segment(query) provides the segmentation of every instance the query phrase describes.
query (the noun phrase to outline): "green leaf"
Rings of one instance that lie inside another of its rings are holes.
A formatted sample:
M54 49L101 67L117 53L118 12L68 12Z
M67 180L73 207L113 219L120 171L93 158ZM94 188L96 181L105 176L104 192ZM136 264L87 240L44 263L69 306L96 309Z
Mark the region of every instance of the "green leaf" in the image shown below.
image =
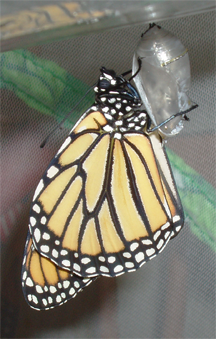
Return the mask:
M2 53L0 56L1 74L0 72L1 83L0 84L1 88L7 89L12 91L29 106L42 113L53 116L59 121L61 121L73 107L83 96L89 88L89 86L72 76L65 70L52 61L38 58L37 56L26 50L19 50ZM82 113L94 102L94 95L93 94L84 99L85 108L84 109L82 103ZM72 122L74 123L80 115L80 107L73 114L71 118Z
M185 163L183 159L177 156L173 151L167 150L168 155L171 165L185 214L185 216L188 220L191 231L202 241L209 245L216 252L216 212L215 214L216 206L216 190L199 174L193 169Z

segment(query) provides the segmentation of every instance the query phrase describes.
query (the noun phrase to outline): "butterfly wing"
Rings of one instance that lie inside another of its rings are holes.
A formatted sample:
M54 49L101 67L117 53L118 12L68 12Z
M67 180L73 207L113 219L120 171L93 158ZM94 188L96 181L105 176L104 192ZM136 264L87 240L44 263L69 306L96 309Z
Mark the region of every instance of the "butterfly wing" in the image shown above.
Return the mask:
M77 293L90 284L95 279L83 279L73 274L58 267L48 259L42 256L36 251L29 232L28 232L24 255L21 274L22 280L22 287L24 296L29 306L37 310L45 310L53 308L64 303L70 299L75 297Z
M101 111L96 106L96 110L91 109L75 127L46 171L37 188L33 200L29 226L31 230L34 244L40 254L52 260L56 265L73 272L83 277L90 277L98 275L116 276L128 271L134 271L162 250L170 238L173 228L173 221L169 207L169 203L155 158L154 150L149 137L142 132L125 134L121 140L109 133L107 121Z
M163 187L166 196L166 200L168 204L173 224L173 230L171 236L171 238L175 237L181 230L184 224L184 214L183 209L179 195L177 189L170 164L168 159L164 145L160 141L159 134L154 133L150 135L150 139L154 152L160 174Z
M155 136L157 132L149 136L145 131L149 122L146 112L140 111L141 103L136 89L121 76L116 76L115 72L102 68L98 84L95 88L97 104L89 109L77 123L49 166L35 191L31 210L29 227L32 235L33 244L40 255L46 257L59 267L72 272L82 277L93 277L98 275L115 276L137 269L163 249L171 237L175 235L181 228L183 220L182 209L167 158L160 139Z

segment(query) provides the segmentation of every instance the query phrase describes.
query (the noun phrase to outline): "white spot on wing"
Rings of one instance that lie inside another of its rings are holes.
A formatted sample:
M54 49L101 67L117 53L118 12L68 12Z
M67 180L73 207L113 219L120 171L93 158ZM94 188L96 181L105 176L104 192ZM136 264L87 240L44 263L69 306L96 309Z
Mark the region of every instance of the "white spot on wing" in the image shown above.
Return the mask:
M115 98L111 98L109 99L108 100L109 103L113 103L117 100Z
M163 230L169 227L170 225L170 223L168 222L164 224L161 228Z
M180 226L178 226L174 229L178 232L179 232L181 228L181 224Z
M107 106L103 108L102 107L102 111L106 113L109 111L109 107Z
M35 286L37 293L41 293L39 294L43 293L43 288L42 290L41 286L37 285Z
M50 305L53 301L53 300L49 295L48 300L48 301Z
M33 201L36 199L42 190L44 186L43 179L41 179L36 189L33 197Z
M135 251L139 245L137 242L135 242L130 245L130 249L131 251Z
M69 291L69 295L71 295L75 294L75 290L72 286L71 289Z
M167 231L164 236L165 240L166 239L169 237L170 233L171 232Z
M58 253L56 249L53 249L52 252L52 256L56 258L58 257Z
M32 227L35 226L36 222L36 219L35 218L31 216L30 219L30 223Z
M176 222L180 220L180 216L177 215L173 217L173 222Z
M121 133L115 133L114 135L114 139L115 138L120 140L122 137Z
M63 249L63 251L62 249L60 253L63 257L64 256L68 254L68 251Z
M123 266L121 265L117 265L114 269L115 274L116 273L119 272L123 270Z
M42 245L40 248L42 252L47 253L48 253L50 248L49 247L48 245Z
M108 258L108 262L111 263L115 262L116 260L117 259L113 256L111 256Z
M83 283L84 283L87 284L85 283L90 282L90 279L89 278L85 278L84 280L83 278Z
M43 298L42 301L45 307L46 305L47 307L47 303L48 304L46 299Z
M47 171L47 177L49 178L53 178L59 171L59 169L57 167L53 166L51 166Z
M57 295L56 300L57 303L60 303L62 300L61 296L59 295Z
M78 271L82 270L81 269L79 265L75 263L73 266L74 270Z
M143 242L142 243L145 245L152 245L152 241L149 239L145 239L141 241Z
M25 271L23 274L23 275L22 279L25 280L27 276L27 272Z
M128 112L132 109L130 106L126 106L125 110Z
M38 300L36 296L34 295L32 295L32 301L36 304L38 304Z
M57 289L53 286L50 286L50 291L52 294L56 293Z
M26 281L26 285L30 287L34 286L33 282L29 276Z
M44 232L42 236L43 239L45 240L49 240L50 239L50 235L46 232Z
M113 119L112 115L111 115L107 113L104 114L104 115L107 120L113 120Z
M81 261L81 263L86 264L88 264L91 260L90 259L86 257L87 258L82 258Z
M40 221L42 225L43 224L44 225L46 223L47 219L45 216L43 216Z
M90 268L86 269L86 273L88 273L92 274L96 272L96 268L94 267L88 267Z
M63 151L70 143L71 142L71 138L72 137L68 136L60 148L57 153L57 155Z
M105 125L103 128L104 131L108 132L112 132L113 130L113 128L109 125Z
M78 289L80 286L79 282L77 281L74 282L74 287L76 287Z
M70 265L70 261L68 260L62 260L62 264L67 267L71 266Z
M135 259L138 263L142 261L143 259L144 261L144 253L143 252L139 252L139 253L135 255Z
M36 213L40 213L41 210L39 205L35 204L34 204L32 208Z
M109 269L108 268L104 266L100 266L100 271L106 273L110 272L109 271Z
M155 249L153 248L149 249L147 249L146 252L147 255L150 256L154 254L155 253Z
M63 286L65 289L69 287L70 283L68 280L66 280L63 282Z
M125 262L125 267L128 268L133 268L134 267L134 263L132 262Z
M41 233L39 229L37 227L34 232L34 237L37 243L39 242L41 237Z
M131 254L128 252L124 252L123 255L124 257L129 258L131 257Z
M169 207L165 198L164 199L164 206L168 216L169 216L170 219L171 217L171 213Z
M133 123L129 123L128 126L129 128L133 128L135 125L135 123L131 122Z
M32 299L32 295L30 293L27 297L27 298L31 303Z
M161 234L161 230L158 230L154 235L154 237L153 235L154 240L158 240L157 239L160 235Z
M160 240L157 245L157 248L160 249L161 249L162 245L163 247L164 241L165 240L161 239Z

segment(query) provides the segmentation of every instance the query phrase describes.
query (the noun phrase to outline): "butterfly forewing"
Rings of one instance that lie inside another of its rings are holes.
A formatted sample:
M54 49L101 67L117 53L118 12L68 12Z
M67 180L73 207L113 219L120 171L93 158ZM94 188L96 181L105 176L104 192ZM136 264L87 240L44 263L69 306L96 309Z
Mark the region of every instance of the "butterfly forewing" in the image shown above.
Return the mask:
M75 297L78 292L91 283L92 279L84 279L58 267L50 260L42 256L36 251L30 235L30 233L28 233L25 250L22 267L22 287L25 298L28 304L33 308L38 310L49 309L58 306Z
M53 178L48 178L46 173L43 180L44 187L32 205L31 227L34 241L38 251L64 269L68 269L82 276L106 275L113 276L137 269L164 247L169 238L165 238L161 227L172 233L172 222L164 206L166 199L150 142L144 134L127 134L122 140L112 139L108 133L101 134L99 130L89 133L88 128L85 135L84 129L75 139L73 131L71 137L72 141L55 159L46 172L50 174L50 168L58 168L59 170ZM80 153L73 145L78 141L80 145ZM40 212L37 216L35 205L39 207ZM93 138L88 138L90 134L95 134ZM139 149L134 145L139 141ZM72 149L76 149L75 159ZM86 147L83 150L83 143ZM83 138L83 142L79 141Z

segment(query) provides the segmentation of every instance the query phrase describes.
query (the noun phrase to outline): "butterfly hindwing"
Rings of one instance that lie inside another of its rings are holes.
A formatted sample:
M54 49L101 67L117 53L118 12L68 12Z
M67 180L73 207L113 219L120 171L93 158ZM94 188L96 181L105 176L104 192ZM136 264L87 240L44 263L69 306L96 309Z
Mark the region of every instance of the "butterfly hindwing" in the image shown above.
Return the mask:
M23 260L21 278L22 276L22 287L25 298L28 304L33 308L38 310L49 309L56 307L75 297L77 293L90 284L95 279L84 279L58 267L48 259L42 256L36 251L29 232L28 233Z

